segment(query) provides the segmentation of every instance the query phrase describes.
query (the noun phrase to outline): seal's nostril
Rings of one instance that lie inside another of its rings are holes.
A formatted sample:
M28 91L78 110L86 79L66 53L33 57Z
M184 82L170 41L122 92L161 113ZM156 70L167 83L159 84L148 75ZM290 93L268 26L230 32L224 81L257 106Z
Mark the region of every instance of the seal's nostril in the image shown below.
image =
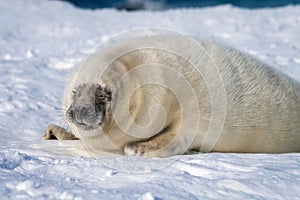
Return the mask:
M84 107L80 110L80 114L83 116L85 116L87 114L88 110L88 108Z
M79 112L82 117L84 117L89 116L94 114L92 113L94 113L92 108L89 106L84 106L86 107L82 107Z

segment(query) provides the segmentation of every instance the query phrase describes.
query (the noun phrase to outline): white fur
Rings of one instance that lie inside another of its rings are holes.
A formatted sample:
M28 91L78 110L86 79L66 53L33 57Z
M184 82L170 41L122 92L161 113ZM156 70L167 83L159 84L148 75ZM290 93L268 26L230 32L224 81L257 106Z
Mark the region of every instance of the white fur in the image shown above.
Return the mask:
M278 71L267 66L256 59L238 51L210 41L196 41L175 36L154 36L133 39L105 48L90 56L80 65L68 84L65 93L64 100L65 110L72 102L71 92L73 88L82 83L98 83L106 86L113 91L113 109L115 113L115 117L121 120L120 124L111 121L108 134L94 133L93 137L70 124L71 130L74 134L85 142L87 146L97 154L97 150L116 151L124 148L128 154L136 154L131 147L126 146L127 143L142 140L135 133L139 133L141 137L148 138L156 134L165 126L170 126L179 132L175 137L170 136L170 143L161 150L147 154L145 156L169 156L183 153L190 149L197 149L203 151L234 152L260 152L275 153L300 151L300 84ZM159 86L147 87L140 90L128 104L121 101L130 97L133 89L143 83L149 82L152 78L157 82L172 86L172 91ZM143 73L132 73L127 77L121 77L124 73L134 69L139 65L154 63L154 67L150 67ZM180 74L189 81L195 94L192 96ZM178 75L166 73L166 69L157 64L162 64L172 68ZM172 96L172 92L182 98L180 104L176 103L176 96ZM125 53L138 48L142 50L128 53L120 58L116 59ZM193 64L195 68L179 57L181 56ZM224 110L226 114L223 119L221 115ZM211 95L215 96L214 100L210 99ZM210 110L212 105L216 111ZM198 122L196 130L194 122ZM110 64L109 70L104 72ZM198 69L202 77L197 74ZM188 111L184 115L183 110ZM225 104L221 103L224 98ZM158 104L161 106L151 107ZM220 129L222 134L217 133ZM211 134L207 135L209 129ZM214 118L214 123L210 120Z

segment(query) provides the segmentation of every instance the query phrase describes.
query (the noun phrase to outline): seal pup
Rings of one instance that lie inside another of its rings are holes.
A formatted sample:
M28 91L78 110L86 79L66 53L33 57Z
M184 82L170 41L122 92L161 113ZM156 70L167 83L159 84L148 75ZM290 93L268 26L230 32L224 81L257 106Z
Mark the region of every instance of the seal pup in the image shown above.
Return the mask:
M82 140L87 149L97 156L103 151L117 154L134 155L149 157L166 157L184 153L190 150L199 150L203 152L269 153L300 152L300 84L296 81L279 71L270 67L249 55L232 48L210 41L196 40L203 47L203 51L195 51L193 44L175 36L149 36L151 37L132 38L126 41L106 47L91 55L79 65L66 87L63 101L65 117L70 127L68 131L54 125L48 127L45 134L44 139L78 139ZM205 143L206 134L212 123L213 114L212 93L220 99L225 98L225 104L215 105L214 110L226 108L224 121L220 120L221 132L215 137L211 147ZM160 65L167 66L183 76L195 93L192 99L185 85L180 83L180 78L171 75ZM212 71L212 63L216 66L225 90L225 95L219 94L220 84L213 84L217 76ZM127 73L143 65L150 65L141 73L129 73L128 77L124 78ZM152 78L157 82L172 86L172 90L161 84L139 84ZM183 58L165 49L175 49L187 56ZM154 105L160 105L163 109L152 109ZM191 115L182 115L183 110L187 110ZM186 97L179 101L180 96Z

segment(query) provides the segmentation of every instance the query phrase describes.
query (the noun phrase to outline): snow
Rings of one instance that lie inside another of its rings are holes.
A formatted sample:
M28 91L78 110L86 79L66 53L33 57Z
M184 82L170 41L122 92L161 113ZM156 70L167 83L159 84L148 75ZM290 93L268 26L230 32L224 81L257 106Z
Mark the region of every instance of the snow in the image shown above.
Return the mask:
M81 10L63 2L48 1L20 0L18 1L0 1L0 75L0 193L1 199L146 199L274 199L298 199L300 188L300 154L295 153L285 154L224 154L218 153L187 155L161 159L148 159L137 157L116 156L106 157L97 160L78 156L73 150L77 142L42 141L43 131L49 123L65 124L60 107L64 86L75 66L101 42L120 32L142 27L160 27L204 38L211 38L228 44L253 55L300 81L300 6L289 6L271 9L246 10L227 5L200 9L181 9L156 12L143 11L129 13L110 9L96 10Z

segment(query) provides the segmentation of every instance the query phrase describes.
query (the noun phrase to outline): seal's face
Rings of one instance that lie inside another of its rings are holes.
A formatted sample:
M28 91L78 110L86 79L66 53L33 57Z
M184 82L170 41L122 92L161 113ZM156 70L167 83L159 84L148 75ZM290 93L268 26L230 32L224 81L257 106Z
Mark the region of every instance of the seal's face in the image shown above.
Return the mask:
M102 124L105 118L106 114L107 105L110 104L111 98L111 93L108 89L104 88L97 84L82 84L75 88L72 92L72 102L71 106L67 109L66 113L66 117L69 122L73 123L80 128L84 130L96 129Z

